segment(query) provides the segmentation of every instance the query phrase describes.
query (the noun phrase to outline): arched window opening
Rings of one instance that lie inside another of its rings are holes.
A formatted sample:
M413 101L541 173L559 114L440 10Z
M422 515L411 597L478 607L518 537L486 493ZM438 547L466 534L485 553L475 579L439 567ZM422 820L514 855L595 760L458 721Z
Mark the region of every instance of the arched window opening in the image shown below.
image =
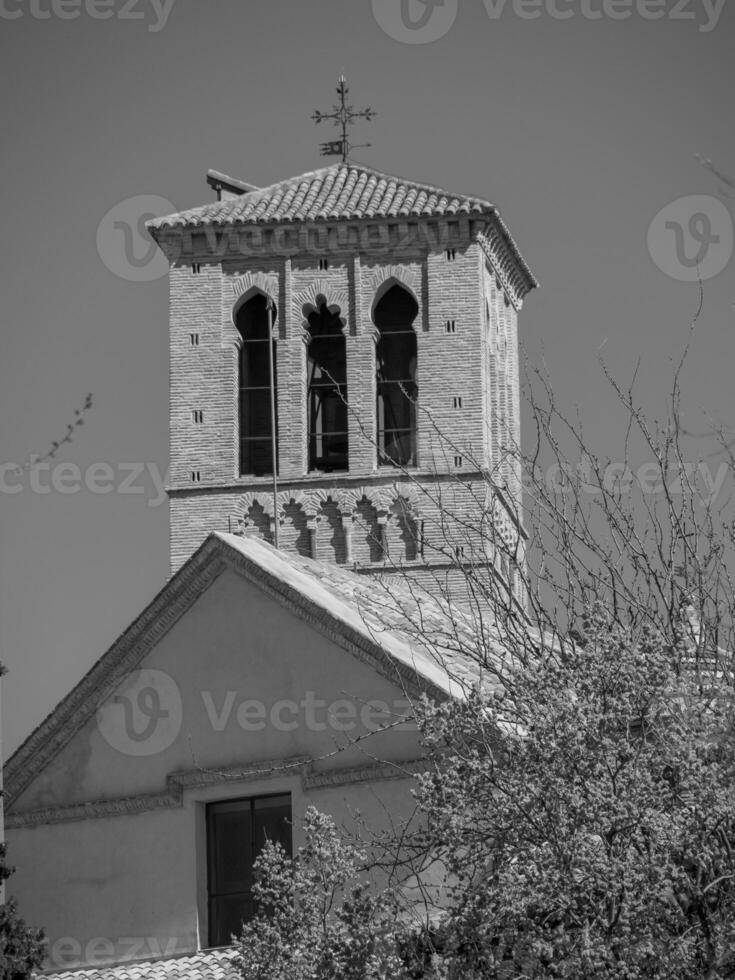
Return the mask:
M236 314L235 325L242 339L239 354L239 411L240 473L257 476L273 474L273 464L271 416L268 316L266 308L267 298L261 293L256 293L252 298L241 305ZM276 341L272 340L274 396L277 403ZM276 460L278 445L277 420L278 414L276 409ZM275 309L272 316L275 323Z
M380 465L412 466L417 464L416 416L417 382L417 338L412 325L418 313L418 306L414 298L402 287L394 284L375 305L374 321L379 333L376 355L378 461Z
M339 308L334 313L329 310L323 297L317 297L317 308L307 316L309 336L307 355L308 466L309 471L348 470L348 431L346 365L346 348Z

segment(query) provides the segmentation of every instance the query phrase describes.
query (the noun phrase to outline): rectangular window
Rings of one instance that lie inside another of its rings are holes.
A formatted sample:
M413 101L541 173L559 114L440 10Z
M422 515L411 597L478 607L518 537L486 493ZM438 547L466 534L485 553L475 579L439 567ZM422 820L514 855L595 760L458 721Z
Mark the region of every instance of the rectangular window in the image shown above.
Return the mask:
M272 474L274 461L273 441L275 436L275 463L277 468L278 450L278 390L276 341L272 335L272 326L276 321L276 310L263 293L257 293L237 310L235 322L241 341L239 356L239 416L240 474L259 476ZM271 410L271 383L275 410L275 427L273 423ZM271 378L271 357L273 369Z
M341 333L336 336L316 336L309 342L307 358L307 398L309 453L309 471L321 471L348 470L348 423L345 340Z
M418 391L415 375L417 346L415 333L410 326L406 331L382 332L377 348L377 422L380 465L416 465L416 406Z
M292 855L291 801L290 794L224 801L208 804L206 809L208 876L208 946L212 948L232 945L232 935L239 936L242 922L252 918L256 910L252 895L253 877L253 866L266 841L279 842L288 855Z
M240 355L240 412L241 426L240 449L240 473L258 476L272 474L273 468L269 353L267 340L253 339L243 343ZM272 342L274 385L277 391L277 370L276 343ZM276 448L278 445L278 427L276 423Z

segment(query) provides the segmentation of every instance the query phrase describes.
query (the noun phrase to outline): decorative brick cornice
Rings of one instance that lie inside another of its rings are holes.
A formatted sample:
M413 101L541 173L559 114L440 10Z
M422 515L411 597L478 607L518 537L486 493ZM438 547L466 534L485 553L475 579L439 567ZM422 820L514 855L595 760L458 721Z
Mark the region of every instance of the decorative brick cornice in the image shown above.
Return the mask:
M516 310L521 310L525 295L539 285L521 256L502 220L499 216L481 225L477 222L481 229L476 232L476 238L499 283Z
M197 229L181 228L160 229L156 236L158 243L174 265L187 265L193 261L224 263L231 261L262 261L265 256L353 255L358 252L367 257L379 258L387 253L409 255L417 258L429 251L440 251L449 246L459 247L470 242L470 227L487 219L460 220L454 216L437 217L413 216L409 221L377 217L353 219L329 219L318 222L303 222L273 225L264 224Z
M477 240L502 288L515 309L520 311L525 296L538 285L526 263L519 260L519 256L512 251L498 222L492 222L486 226L485 231L478 233Z
M459 220L449 216L440 218L414 217L410 222L382 219L330 220L318 224L306 223L273 227L266 225L231 227L194 233L191 229L176 228L158 231L157 241L174 264L187 264L193 261L226 262L230 259L261 261L266 257L343 253L378 258L403 254L417 257L451 247L461 247L474 239L478 242L509 301L520 311L526 293L539 286L500 215L496 213ZM396 277L410 287L419 302L425 292L423 284L411 280L414 276L408 272L408 278ZM303 302L297 309L295 297L292 303L297 316L302 316ZM346 293L340 308L346 313L348 306ZM363 276L369 275L371 270L363 268ZM272 283L262 291L271 293ZM395 268L402 270L400 263L395 263Z
M343 495L334 490L323 488L315 488L303 491L303 508L308 517L318 517L324 505L330 502L334 504L340 516L345 517L350 516L348 511L346 510Z
M403 506L417 517L421 515L421 506L420 502L421 496L417 490L415 485L411 483L403 483L394 485L394 503L401 502Z
M411 760L403 762L386 763L350 769L338 769L323 771L305 770L302 779L302 784L305 790L344 785L360 782L409 778L418 773L426 771L429 765L423 760Z
M236 512L238 519L247 527L250 522L249 515L251 508L255 505L259 505L272 522L276 518L273 494L266 492L248 491L239 498L236 505ZM279 521L282 518L282 504L284 493L279 493L277 500ZM299 491L292 492L299 493Z
M221 769L198 769L172 773L167 777L165 790L155 793L87 801L69 805L50 806L11 813L6 820L7 829L32 828L44 825L129 816L160 809L177 809L183 806L185 791L233 783L247 783L285 776L298 776L305 791L360 782L407 778L427 769L426 761L418 759L353 768L314 770L308 757L287 758L242 764Z
M301 489L279 490L277 497L277 513L279 522L283 522L286 506L293 504L301 508L308 519L317 518L323 504L330 501L335 504L340 515L346 518L354 518L362 500L367 500L375 509L378 515L386 515L390 520L397 505L417 519L421 516L419 494L411 484L381 485L366 484L356 487ZM243 530L253 525L250 511L254 505L258 505L270 520L275 520L273 494L264 487L262 491L249 491L241 495L236 502L234 520Z
M301 776L310 760L305 757L288 758L254 763L246 763L217 770L197 769L168 774L165 789L157 793L143 794L127 797L94 800L76 804L44 807L10 814L6 821L8 828L34 826L45 824L130 815L157 809L181 808L184 791L232 782L250 782L266 778L296 773Z
M168 494L179 498L202 497L224 493L231 494L236 497L250 491L258 493L267 492L272 485L272 476L256 477L249 476L231 480L180 486L167 485L165 489ZM279 481L279 486L302 487L310 490L317 483L321 484L320 489L345 490L362 485L366 478L365 474L353 474L345 472L338 475L326 473L322 474L308 473L298 476L290 476ZM387 486L396 487L401 493L403 486L429 480L434 485L448 483L456 486L457 478L455 472L441 473L433 469L416 467L405 480L398 479L392 474L383 476L382 469L375 479L383 479L382 483L375 483L376 486ZM463 471L463 482L475 480L487 482L487 472L479 469ZM426 495L418 493L418 499Z

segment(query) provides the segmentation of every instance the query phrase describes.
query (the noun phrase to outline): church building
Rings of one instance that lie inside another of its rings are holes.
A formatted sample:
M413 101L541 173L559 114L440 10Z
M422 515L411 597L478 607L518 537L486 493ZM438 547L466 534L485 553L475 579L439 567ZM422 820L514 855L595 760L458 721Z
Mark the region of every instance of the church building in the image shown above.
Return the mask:
M6 837L16 873L8 884L26 919L47 931L49 972L71 980L231 976L227 947L238 924L252 912L252 864L266 837L297 849L304 810L312 804L348 827L357 812L376 829L411 812L411 777L421 766L421 747L410 714L411 699L423 693L438 699L456 696L478 679L478 666L439 638L451 629L473 631L470 613L464 618L468 566L483 565L522 604L523 537L519 475L506 449L519 443L518 312L535 281L494 204L344 161L261 188L210 170L207 179L216 201L149 222L149 232L170 261L170 509L171 577L146 608L8 761L5 772ZM481 532L488 516L508 549L495 553ZM424 634L407 628L418 609ZM488 473L496 490L488 506Z

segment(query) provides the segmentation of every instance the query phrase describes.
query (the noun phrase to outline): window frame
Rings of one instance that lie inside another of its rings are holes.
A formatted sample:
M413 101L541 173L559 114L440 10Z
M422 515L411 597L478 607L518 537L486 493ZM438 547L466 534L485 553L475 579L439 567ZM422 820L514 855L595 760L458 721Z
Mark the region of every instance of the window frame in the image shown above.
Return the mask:
M237 353L237 389L238 473L240 477L273 477L272 448L272 427L270 397L270 367L265 368L265 384L254 385L245 383L249 378L245 366L245 359L249 352L257 350L256 345L268 345L268 317L266 307L269 298L263 293L256 291L235 308L233 319L240 340ZM252 417L249 407L245 407L247 394L259 392L267 399L265 414L267 431L262 434L252 434ZM279 469L278 383L277 360L277 340L275 328L277 313L277 307L273 314L273 331L270 340L272 346L275 414L276 476ZM264 467L245 467L246 449L257 443L266 446ZM258 323L254 316L252 323L240 325L239 320L247 306L258 298L263 300L262 323ZM248 327L255 329L256 336L248 336ZM266 335L261 337L257 335L263 327Z
M401 467L414 468L418 467L418 419L417 406L419 389L418 380L418 336L414 325L419 314L419 305L412 293L401 284L395 283L382 294L373 306L373 321L376 332L375 357L375 427L377 450L377 466L382 469ZM381 324L380 307L394 290L403 293L413 307L413 316L407 316L405 325L397 326L389 322ZM400 377L384 377L382 373L389 360L381 356L384 344L386 348L403 337L411 337L409 356L402 359L409 366ZM409 426L386 426L385 410L390 401L386 396L391 391L398 391L400 398L409 404ZM396 459L387 452L385 438L387 434L392 434L397 441L407 439L409 452ZM409 369L413 359L413 376Z
M325 300L321 301L308 314L306 322L307 339L306 354L306 473L340 473L349 471L349 422L348 409L347 340L344 333L340 307L330 309ZM325 372L323 364L328 358L317 359L311 355L329 344L341 346L344 357L344 377L331 379L323 374L316 376L316 371ZM344 412L344 428L324 427L325 409L331 402L336 416ZM333 464L329 458L329 444L333 441L344 444L344 453L335 453ZM325 326L324 330L316 331L312 322L313 317L319 317ZM316 448L321 442L322 454L317 454Z
M207 801L204 806L204 828L205 840L204 857L205 879L205 904L207 916L207 949L230 946L231 942L219 942L224 913L222 907L226 899L238 899L252 903L252 890L248 889L227 890L221 883L216 881L218 841L215 816L225 808L238 808L248 812L250 838L247 844L251 859L249 865L250 873L260 851L257 845L257 822L255 818L257 804L272 800L282 800L287 813L284 819L288 828L288 855L293 855L293 794L288 791L277 792Z

